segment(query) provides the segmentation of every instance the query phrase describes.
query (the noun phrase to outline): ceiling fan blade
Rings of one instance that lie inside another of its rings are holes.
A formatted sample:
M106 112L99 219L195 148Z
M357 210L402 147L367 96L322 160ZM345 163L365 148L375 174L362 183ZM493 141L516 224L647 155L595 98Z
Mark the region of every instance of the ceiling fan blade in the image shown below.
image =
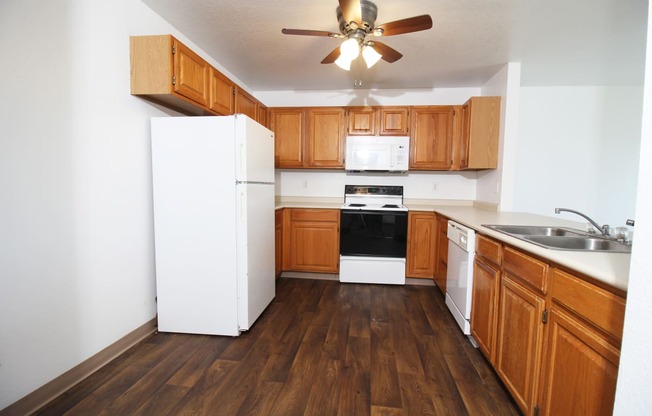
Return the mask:
M321 61L322 64L330 64L335 62L340 55L340 47L338 46Z
M382 57L382 59L390 63L392 63L400 59L403 55L394 49L382 43L374 41L372 46Z
M428 15L420 15L422 16L417 16L392 22L382 24L376 27L376 29L382 29L382 36L390 36L426 30L432 28L433 23L431 17Z
M360 0L339 0L340 9L341 9L343 17L346 23L355 22L360 25L362 18L362 11L361 7Z
M338 37L341 35L326 31L311 30L293 29L285 29L285 28L281 30L283 34L292 35L316 36L333 37Z

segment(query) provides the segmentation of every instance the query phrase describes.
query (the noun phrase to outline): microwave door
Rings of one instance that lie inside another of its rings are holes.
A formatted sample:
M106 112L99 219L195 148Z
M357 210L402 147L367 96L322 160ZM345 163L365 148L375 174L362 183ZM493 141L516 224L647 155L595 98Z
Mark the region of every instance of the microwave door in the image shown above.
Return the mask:
M367 146L354 147L347 159L348 170L386 170L390 164L390 151L388 146L378 145L365 145Z

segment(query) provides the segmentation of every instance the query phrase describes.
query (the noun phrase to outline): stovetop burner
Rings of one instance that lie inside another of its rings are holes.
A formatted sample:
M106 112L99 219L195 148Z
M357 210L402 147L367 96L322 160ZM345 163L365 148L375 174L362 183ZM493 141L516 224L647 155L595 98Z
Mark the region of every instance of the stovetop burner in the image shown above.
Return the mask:
M386 204L381 207L383 208L399 208L399 206L395 204Z
M366 204L360 203L352 203L347 205L350 207L362 207L366 206Z

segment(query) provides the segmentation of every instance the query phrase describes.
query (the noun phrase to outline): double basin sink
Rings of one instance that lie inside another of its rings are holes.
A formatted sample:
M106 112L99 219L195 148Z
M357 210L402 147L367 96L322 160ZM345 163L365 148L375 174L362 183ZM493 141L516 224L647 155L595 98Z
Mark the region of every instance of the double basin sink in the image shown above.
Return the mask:
M631 246L609 238L571 228L551 226L496 225L483 225L483 226L519 239L528 242L538 245L545 248L561 250L582 251L618 252L625 253L631 252Z

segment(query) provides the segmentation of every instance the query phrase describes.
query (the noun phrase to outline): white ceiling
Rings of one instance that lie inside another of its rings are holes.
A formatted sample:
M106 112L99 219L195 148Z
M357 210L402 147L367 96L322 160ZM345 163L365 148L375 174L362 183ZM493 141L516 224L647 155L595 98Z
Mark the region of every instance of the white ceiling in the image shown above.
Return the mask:
M335 11L338 0L141 0L173 25L254 91L279 90L329 90L353 88L354 77L363 81L363 88L391 89L480 86L507 62L522 62L521 84L527 86L562 85L638 85L643 83L648 0L374 0L379 9L377 24L429 13L433 20L433 29L378 39L404 54L403 58L392 64L381 61L374 68L347 72L332 64L323 66L320 61L342 41L332 38L282 35L281 28L324 30L339 32Z

